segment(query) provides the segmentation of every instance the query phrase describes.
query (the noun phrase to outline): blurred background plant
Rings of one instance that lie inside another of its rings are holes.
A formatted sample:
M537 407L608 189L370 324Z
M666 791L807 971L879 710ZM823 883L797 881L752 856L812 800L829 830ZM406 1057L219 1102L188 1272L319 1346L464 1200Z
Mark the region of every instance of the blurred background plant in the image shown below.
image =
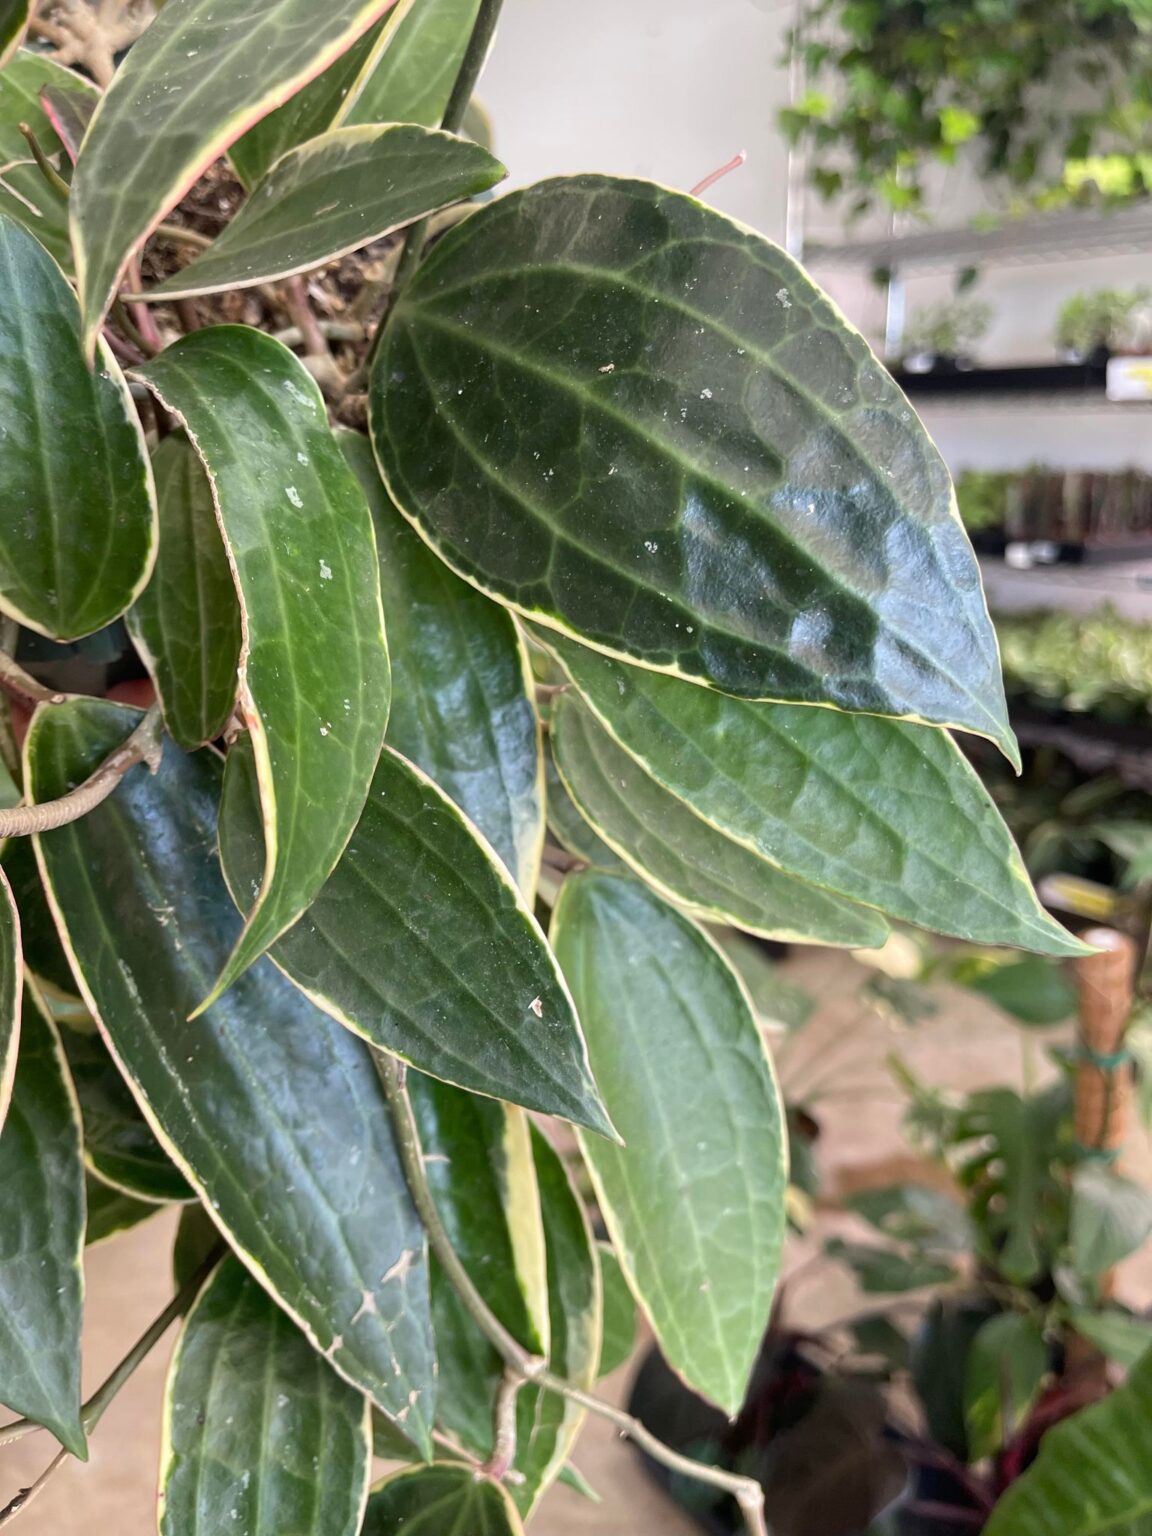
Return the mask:
M1049 207L1073 201L1124 200L1152 189L1152 155L1148 150L1152 107L1152 17L1144 0L814 0L790 44L807 75L807 90L777 115L785 134L809 153L809 181L826 198L844 197L850 217L877 207L918 214L925 210L931 166L954 164L963 152L972 155L981 175L1001 186L1006 200L1026 200Z

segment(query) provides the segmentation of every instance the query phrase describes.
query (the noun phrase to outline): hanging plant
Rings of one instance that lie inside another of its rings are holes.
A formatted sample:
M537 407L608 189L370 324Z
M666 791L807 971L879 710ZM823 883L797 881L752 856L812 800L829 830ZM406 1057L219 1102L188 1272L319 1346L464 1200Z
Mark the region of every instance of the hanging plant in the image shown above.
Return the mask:
M999 183L1006 193L1048 206L1099 195L1114 200L1142 195L1152 189L1152 156L1148 152L1152 105L1152 13L1138 0L820 0L815 0L789 44L806 69L810 90L779 115L790 141L809 150L811 183L826 197L846 196L853 216L878 206L901 211L923 211L930 168L955 163L967 149L982 175Z

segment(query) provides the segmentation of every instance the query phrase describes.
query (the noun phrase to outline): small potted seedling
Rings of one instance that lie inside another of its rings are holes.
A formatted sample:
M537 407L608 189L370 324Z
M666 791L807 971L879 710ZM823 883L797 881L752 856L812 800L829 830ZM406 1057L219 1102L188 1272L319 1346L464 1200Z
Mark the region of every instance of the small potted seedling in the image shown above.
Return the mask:
M1057 321L1055 337L1057 347L1069 361L1101 364L1113 355L1123 353L1142 354L1152 349L1152 290L1144 287L1129 289L1101 289L1072 296L1061 308Z
M913 311L907 326L903 346L903 366L910 372L969 370L974 366L974 350L989 328L993 315L992 306L983 300L956 298Z

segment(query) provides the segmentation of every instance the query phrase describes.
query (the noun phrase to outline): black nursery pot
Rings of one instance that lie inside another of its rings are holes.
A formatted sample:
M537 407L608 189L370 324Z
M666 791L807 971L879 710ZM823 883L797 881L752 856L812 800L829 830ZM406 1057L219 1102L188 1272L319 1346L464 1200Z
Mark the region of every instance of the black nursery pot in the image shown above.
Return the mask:
M807 1355L802 1338L768 1334L743 1408L734 1422L686 1388L654 1348L643 1358L632 1388L628 1409L664 1442L691 1458L757 1478L765 1489L766 1517L774 1536L892 1536L954 1536L948 1527L896 1525L896 1506L910 1490L909 1475L897 1433L886 1423L884 1394L871 1382L827 1374ZM714 1488L677 1475L640 1453L647 1472L708 1536L740 1536L745 1526L734 1500ZM955 1536L973 1536L970 1526Z

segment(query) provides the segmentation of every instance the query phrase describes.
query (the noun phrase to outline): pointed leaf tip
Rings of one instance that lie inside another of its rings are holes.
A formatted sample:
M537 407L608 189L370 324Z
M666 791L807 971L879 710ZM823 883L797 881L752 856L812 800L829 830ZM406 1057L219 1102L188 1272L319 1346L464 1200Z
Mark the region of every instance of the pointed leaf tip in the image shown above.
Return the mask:
M213 1004L311 904L338 861L363 809L384 736L392 694L373 526L366 498L331 432L320 391L297 357L270 336L239 325L195 331L134 372L183 420L208 475L238 594L242 625L239 692L255 757L264 829L259 895L228 959L196 1014Z
M967 730L989 737L1013 757L997 648L973 551L960 522L947 469L905 398L863 339L783 250L687 196L644 181L587 175L554 178L492 201L443 238L404 289L389 317L370 383L370 419L377 451L395 501L452 568L519 612L628 661L746 698L823 705Z

